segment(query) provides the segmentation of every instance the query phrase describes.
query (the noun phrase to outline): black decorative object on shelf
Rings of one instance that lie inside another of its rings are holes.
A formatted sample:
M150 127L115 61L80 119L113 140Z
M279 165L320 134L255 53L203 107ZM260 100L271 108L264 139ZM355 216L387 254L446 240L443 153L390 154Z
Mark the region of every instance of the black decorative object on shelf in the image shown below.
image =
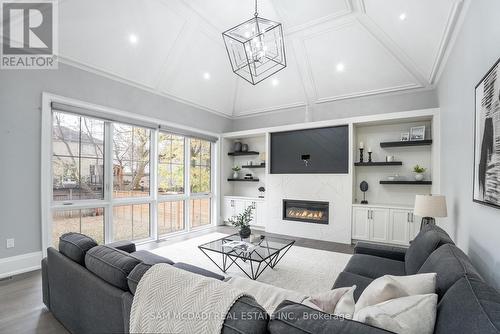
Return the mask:
M403 162L399 161L383 162L375 162L371 161L373 162L363 162L355 163L355 166L399 166L403 165Z
M244 156L255 155L259 155L259 152L253 151L249 151L245 152L228 152L228 156Z
M431 139L423 140L405 141L385 142L380 142L380 147L384 148L397 147L401 147L422 146L427 146L432 145L433 140L432 142L432 140Z
M238 141L236 141L233 146L234 152L241 152L242 148L242 143Z
M361 204L368 204L368 201L366 199L366 192L368 191L369 187L368 183L366 181L362 181L360 184L360 189L363 193L363 201L362 199Z
M248 152L248 148L249 150L248 145L249 144L242 144L242 146L241 151L244 152Z
M372 161L372 152L368 152L368 162L371 163Z
M359 148L360 153L360 157L359 162L362 163L364 162L364 159L363 154L364 150L363 148Z
M393 185L432 185L432 181L409 181L401 180L399 181L380 181L380 184Z

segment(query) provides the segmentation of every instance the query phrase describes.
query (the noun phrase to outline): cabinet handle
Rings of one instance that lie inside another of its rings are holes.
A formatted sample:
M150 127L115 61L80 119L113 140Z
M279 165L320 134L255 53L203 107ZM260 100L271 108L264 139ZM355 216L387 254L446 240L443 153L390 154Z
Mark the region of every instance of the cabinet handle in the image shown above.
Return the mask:
M367 210L367 219L370 220L370 210Z
M230 204L232 208L233 206L234 208L234 200L231 200Z
M411 222L410 218L410 214L411 213L407 212L407 221L408 223Z
M414 220L414 215L415 214L411 213L411 221L413 224Z

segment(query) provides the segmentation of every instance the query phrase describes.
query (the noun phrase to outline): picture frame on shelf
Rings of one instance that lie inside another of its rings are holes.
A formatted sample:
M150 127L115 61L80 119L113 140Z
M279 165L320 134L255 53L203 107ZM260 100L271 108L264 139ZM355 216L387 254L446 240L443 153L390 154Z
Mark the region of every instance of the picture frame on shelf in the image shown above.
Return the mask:
M410 130L410 140L413 141L421 141L425 140L425 124L424 126L420 126L412 127Z
M410 133L408 132L403 132L405 133L401 133L401 136L400 141L405 142L410 140Z

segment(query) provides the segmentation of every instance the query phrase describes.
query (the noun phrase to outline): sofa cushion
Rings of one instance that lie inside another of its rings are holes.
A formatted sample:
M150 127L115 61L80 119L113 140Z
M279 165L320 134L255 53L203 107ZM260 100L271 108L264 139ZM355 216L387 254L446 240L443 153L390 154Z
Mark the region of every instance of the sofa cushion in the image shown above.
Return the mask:
M173 264L174 267L188 271L197 274L207 277L215 278L216 279L223 281L226 278L223 276L208 270L188 264L180 262Z
M174 264L174 262L173 261L169 259L155 254L145 250L139 250L141 251L136 251L130 254L133 256L139 259L144 263L151 265L157 264L160 263Z
M345 271L367 277L373 279L386 275L391 275L400 276L405 275L405 262L363 254L354 254L349 261L344 270Z
M139 282L142 277L152 266L153 265L143 263L139 263L130 273L127 277L127 284L130 291L134 296Z
M107 246L118 249L124 251L128 253L131 253L136 251L136 248L135 243L125 240L121 240L123 241L118 241L107 244Z
M333 315L327 314L302 304L299 304L288 301L281 303L273 314L268 325L268 334L280 334L284 333L289 334L329 334L333 333L354 334L360 333L367 334L386 334L390 332L362 323L346 319Z
M235 302L228 312L221 331L222 334L266 334L269 318L269 316L263 307L256 302L254 298L247 296L242 296Z
M431 254L417 273L437 273L437 277L436 292L441 299L449 288L459 279L465 275L480 277L479 273L474 268L466 254L454 245L452 244L447 244L440 247Z
M123 251L110 247L102 245L103 246L97 246L88 251L85 257L85 262L87 269L107 282L123 290L128 290L127 277L132 270L141 262L139 259Z
M448 290L438 305L438 310L436 323L434 332L437 334L468 334L472 333L491 334L500 334L500 294L493 288L489 286L478 277L473 277L465 276L460 279L452 286Z
M336 280L332 289L335 289L343 287L348 287L356 285L356 289L354 291L354 298L356 302L362 293L365 289L373 280L373 279L367 277L345 271L340 273Z
M449 243L454 244L451 239L444 231L433 226L429 226L424 228L411 243L405 255L405 270L407 275L411 275L416 274L421 267L430 255L434 251L441 246Z
M70 232L62 235L59 239L59 251L64 255L74 261L84 266L85 260L85 256L88 250L98 245L96 241L90 237L80 233Z

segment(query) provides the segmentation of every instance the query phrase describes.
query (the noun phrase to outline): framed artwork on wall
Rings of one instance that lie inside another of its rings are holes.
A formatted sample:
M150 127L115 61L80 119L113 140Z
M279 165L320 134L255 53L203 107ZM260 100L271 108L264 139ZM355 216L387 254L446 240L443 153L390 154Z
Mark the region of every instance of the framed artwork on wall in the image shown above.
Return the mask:
M475 89L475 111L474 134L474 179L473 200L479 203L495 207L500 209L500 59L489 71L478 84Z
M412 141L421 140L425 140L425 126L415 126L417 127L412 127L410 130L410 140Z

